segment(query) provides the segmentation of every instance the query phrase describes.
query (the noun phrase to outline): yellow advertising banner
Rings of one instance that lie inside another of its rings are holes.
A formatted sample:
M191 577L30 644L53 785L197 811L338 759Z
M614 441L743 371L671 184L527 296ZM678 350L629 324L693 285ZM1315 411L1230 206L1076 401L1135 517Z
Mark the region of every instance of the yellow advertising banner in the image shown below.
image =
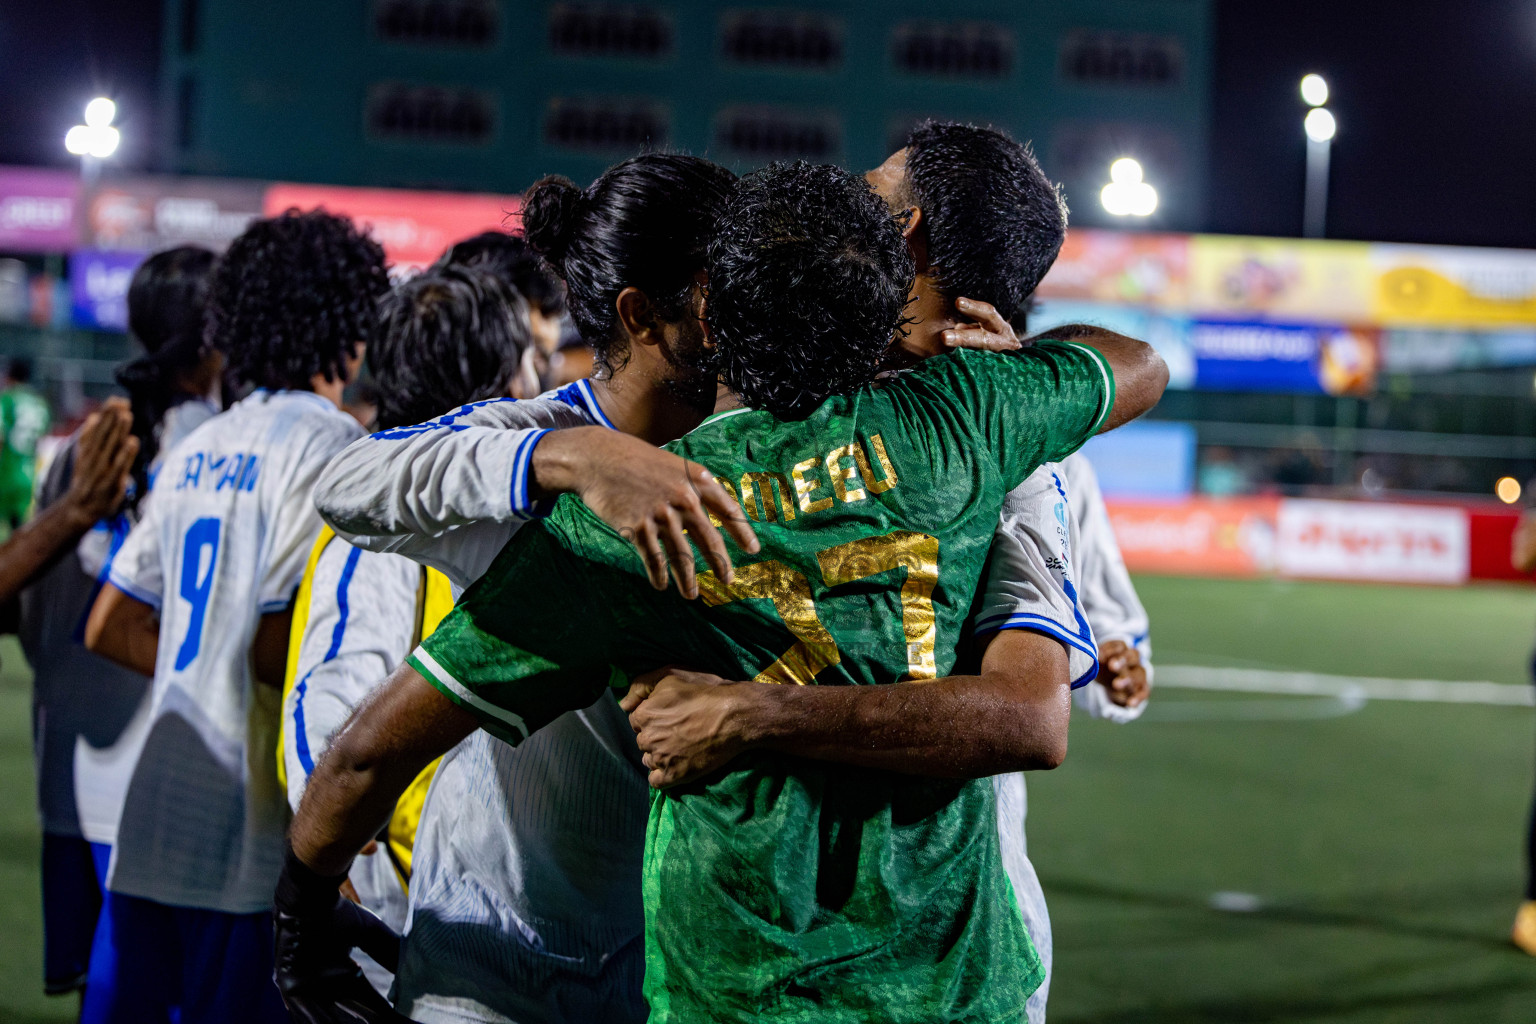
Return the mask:
M1536 325L1536 252L1527 251L1385 244L1372 246L1373 289L1371 319L1384 326L1454 326L1458 327Z
M1371 245L1364 243L1276 239L1234 236L1195 235L1190 238L1189 310L1198 315L1300 322L1365 323L1371 322Z

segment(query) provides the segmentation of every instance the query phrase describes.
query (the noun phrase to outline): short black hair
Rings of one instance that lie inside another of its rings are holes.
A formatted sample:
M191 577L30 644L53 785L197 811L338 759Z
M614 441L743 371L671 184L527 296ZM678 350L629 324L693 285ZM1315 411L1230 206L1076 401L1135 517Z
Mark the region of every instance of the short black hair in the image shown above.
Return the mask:
M209 249L188 245L156 252L135 270L126 295L129 333L147 350L145 355L118 368L114 378L128 392L132 414L132 431L141 443L131 472L136 484L132 501L140 501L149 489L149 469L159 453L159 426L169 408L187 397L179 392L178 376L197 367L207 352L204 330L205 310L216 257Z
M19 356L11 359L8 366L7 375L10 380L19 384L26 384L31 381L34 373L34 367L31 359L24 356Z
M383 251L378 243L356 229L350 219L318 210L306 212L291 209L278 216L255 221L231 245L215 267L206 320L206 339L227 354L229 375L238 386L307 390L314 375L324 375L329 380L346 379L346 361L355 355L357 343L371 344L378 332L377 300L389 287Z
M849 393L873 380L896 332L909 322L902 316L915 273L913 258L889 209L861 178L834 166L800 162L774 165L743 177L720 213L709 249L706 319L716 346L715 361L721 380L749 406L786 418L803 417L831 395Z
M475 264L487 265L514 287L530 306L548 317L558 317L567 310L563 286L524 237L492 229L460 241L449 247L436 262L435 267L464 266Z
M914 129L907 140L906 193L901 203L921 208L927 237L927 258L941 292L951 300L962 296L991 303L1006 320L1022 307L1056 259L1066 234L1067 209L1059 188L1047 178L1029 148L995 129L953 122L928 121Z
M735 181L734 173L703 158L677 154L652 153L628 159L610 168L584 190L562 176L547 177L532 185L524 198L523 221L527 239L566 283L568 308L584 341L593 348L597 363L609 373L627 353L616 311L616 297L628 286L644 292L665 319L676 322L686 315L695 277L703 267L706 248L715 217Z
M531 341L524 301L490 266L478 263L433 268L397 286L380 302L380 331L365 356L376 390L379 428L389 428L422 422L456 407L487 398L504 396Z

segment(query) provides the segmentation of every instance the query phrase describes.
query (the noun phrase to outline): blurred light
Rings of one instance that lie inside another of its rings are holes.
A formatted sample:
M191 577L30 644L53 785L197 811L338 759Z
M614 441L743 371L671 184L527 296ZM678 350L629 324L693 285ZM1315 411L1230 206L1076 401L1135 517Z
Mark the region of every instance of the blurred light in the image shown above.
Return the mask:
M1155 189L1143 180L1143 169L1139 162L1131 158L1122 158L1113 162L1110 169L1111 182L1101 190L1101 201L1105 210L1112 215L1146 217L1155 212L1158 204L1158 196Z
M113 100L105 97L98 97L91 100L85 107L84 116L86 125L92 128L104 128L112 124L116 114L116 106Z
M90 147L90 138L93 133L92 129L84 125L78 125L71 128L67 133L65 139L65 146L68 152L74 155L83 156L88 154Z
M1144 177L1144 171L1139 162L1132 158L1119 158L1111 164L1110 173L1112 182L1119 184L1130 184L1142 182Z
M120 142L120 134L117 129L109 126L94 127L83 125L76 125L68 131L65 138L65 146L68 152L77 156L88 156L100 159L110 157L116 150Z
M1329 99L1329 88L1325 79L1317 74L1308 74L1301 80L1300 89L1302 97L1307 104L1312 107L1323 107Z
M1316 107L1307 114L1304 123L1306 134L1311 141L1320 143L1330 141L1336 134L1336 122L1334 116L1326 108Z
M1513 477L1506 476L1499 479L1496 484L1495 493L1500 500L1507 504L1513 504L1520 499L1522 491L1521 484Z

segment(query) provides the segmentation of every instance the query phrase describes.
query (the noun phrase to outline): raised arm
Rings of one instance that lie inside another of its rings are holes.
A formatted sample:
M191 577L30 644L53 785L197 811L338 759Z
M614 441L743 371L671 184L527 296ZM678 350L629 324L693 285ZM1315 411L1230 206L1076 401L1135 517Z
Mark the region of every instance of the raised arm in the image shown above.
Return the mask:
M1067 654L1061 643L1038 633L1014 630L999 633L986 649L979 675L878 686L789 686L751 682L733 683L682 670L664 670L639 678L624 699L654 788L674 786L718 769L747 749L767 749L797 756L932 777L977 778L1013 771L1055 768L1065 759L1070 708Z
M1093 348L1102 354L1109 364L1115 378L1115 403L1099 432L1111 430L1142 415L1157 404L1168 384L1169 372L1165 362L1151 345L1096 326L1078 324L1054 328L1040 337L1071 341Z

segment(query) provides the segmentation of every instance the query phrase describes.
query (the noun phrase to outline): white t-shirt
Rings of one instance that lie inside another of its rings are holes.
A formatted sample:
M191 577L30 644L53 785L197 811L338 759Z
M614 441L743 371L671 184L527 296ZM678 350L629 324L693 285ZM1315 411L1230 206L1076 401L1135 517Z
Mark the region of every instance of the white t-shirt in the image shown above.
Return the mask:
M122 541L131 526L126 515L97 523L76 547L22 594L19 637L33 671L34 750L37 770L39 809L43 831L109 845L114 843L128 779L148 731L150 679L86 651L82 641L83 625L114 544ZM219 411L204 399L190 399L169 408L159 427L161 453L151 468L151 479L163 460L163 453ZM77 453L78 434L64 444L40 482L37 505L43 509L62 498L71 484Z
M327 400L308 391L257 392L200 427L170 451L144 507L144 516L111 562L109 582L160 612L159 649L151 696L149 734L130 781L108 879L110 890L171 904L245 914L269 908L281 861L288 808L274 771L280 692L253 679L251 648L261 615L288 608L320 526L310 495L316 478L331 456L363 432L354 420Z

